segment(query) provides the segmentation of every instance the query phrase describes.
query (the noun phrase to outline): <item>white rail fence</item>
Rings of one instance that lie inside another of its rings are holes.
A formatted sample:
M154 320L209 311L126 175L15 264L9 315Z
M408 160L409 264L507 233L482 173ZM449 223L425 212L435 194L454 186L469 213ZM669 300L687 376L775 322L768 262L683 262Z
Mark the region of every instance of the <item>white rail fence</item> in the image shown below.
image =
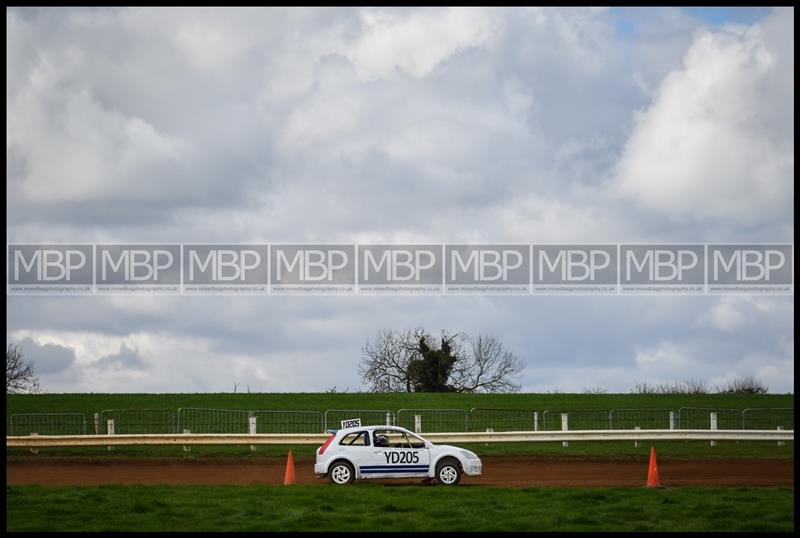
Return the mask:
M449 432L424 434L428 440L439 443L534 442L608 441L702 440L715 441L731 440L746 441L793 441L794 430L641 430L597 430L490 432ZM154 445L278 445L321 444L330 436L326 434L132 434L110 435L53 435L7 436L7 448L82 447L93 446Z

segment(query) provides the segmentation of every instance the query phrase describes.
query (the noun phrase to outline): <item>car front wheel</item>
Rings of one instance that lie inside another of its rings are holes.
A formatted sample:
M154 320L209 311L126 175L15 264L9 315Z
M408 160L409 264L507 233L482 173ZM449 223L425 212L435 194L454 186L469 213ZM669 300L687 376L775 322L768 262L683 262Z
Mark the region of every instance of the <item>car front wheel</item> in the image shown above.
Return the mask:
M438 463L436 470L436 477L439 484L450 486L456 485L459 483L461 476L461 470L457 461L448 458Z
M331 482L337 485L347 485L353 482L355 477L353 467L348 463L340 460L332 465L328 472Z

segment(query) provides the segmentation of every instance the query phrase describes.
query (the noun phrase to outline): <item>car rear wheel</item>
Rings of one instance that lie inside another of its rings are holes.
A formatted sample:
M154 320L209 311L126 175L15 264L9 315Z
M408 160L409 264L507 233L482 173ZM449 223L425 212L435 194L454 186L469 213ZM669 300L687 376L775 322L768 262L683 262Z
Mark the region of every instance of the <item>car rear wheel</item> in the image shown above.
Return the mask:
M337 485L347 485L353 482L355 477L353 467L348 462L342 461L338 461L332 465L328 472L331 482Z
M447 458L437 464L436 471L436 477L439 484L450 486L456 485L459 483L461 476L461 470L457 461L451 458Z

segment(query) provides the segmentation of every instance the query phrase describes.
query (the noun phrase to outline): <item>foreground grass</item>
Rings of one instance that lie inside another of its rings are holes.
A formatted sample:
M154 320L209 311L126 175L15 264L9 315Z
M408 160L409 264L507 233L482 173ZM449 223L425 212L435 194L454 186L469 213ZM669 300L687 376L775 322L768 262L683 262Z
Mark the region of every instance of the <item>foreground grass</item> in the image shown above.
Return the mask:
M635 447L632 441L619 442L608 441L604 442L570 442L569 447L562 447L561 442L502 443L482 444L458 443L463 447L474 451L481 456L511 456L516 455L647 459L649 455L650 447L654 445L660 458L687 459L747 458L762 459L790 459L794 457L793 442L786 442L784 446L778 446L776 442L744 441L719 441L717 446L711 447L707 441L678 441L640 442L639 447ZM254 452L247 446L231 446L193 446L190 452L183 452L181 446L121 446L109 451L104 447L57 448L39 449L38 455L33 455L28 449L7 449L6 456L15 459L74 458L125 459L138 458L187 458L191 459L217 457L258 458L271 456L285 458L290 448L297 460L314 460L316 446L306 445L259 445Z
M794 527L793 488L681 488L658 490L639 488L518 488L410 486L359 484L345 488L317 486L198 486L7 487L7 531L159 531L333 531L356 530L457 531L792 531Z

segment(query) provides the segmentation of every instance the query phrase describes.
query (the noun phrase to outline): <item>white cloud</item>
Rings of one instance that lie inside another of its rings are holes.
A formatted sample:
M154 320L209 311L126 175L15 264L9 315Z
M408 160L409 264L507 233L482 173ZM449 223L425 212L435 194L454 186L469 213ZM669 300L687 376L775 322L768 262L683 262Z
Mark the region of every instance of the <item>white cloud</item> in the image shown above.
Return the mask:
M176 39L179 46L187 56L192 64L202 70L210 72L217 70L223 70L251 45L242 39L242 34L234 28L227 32L223 29L216 25L193 21L180 27L177 32Z
M157 168L162 167L178 171L187 145L179 139L157 131L153 125L138 117L128 117L104 107L86 90L72 90L60 88L57 82L60 76L56 71L68 68L57 58L50 59L45 56L33 72L30 91L20 93L9 111L7 144L25 163L26 175L20 185L21 195L35 203L66 203L77 200L107 200L120 195L135 199L151 199L165 196L164 176Z
M398 70L416 77L422 77L451 55L467 48L480 46L488 39L491 31L492 17L487 11L470 9L439 9L405 10L394 11L366 10L361 14L362 34L347 55L352 59L360 76L365 78L378 77L391 77Z
M786 39L793 34L793 11L780 10L763 23L747 27L727 27L719 31L700 30L684 59L682 67L671 72L662 82L650 107L636 116L633 132L617 165L615 188L620 194L634 199L646 208L662 212L677 220L731 218L749 224L786 218L791 215L794 171L793 108L793 41Z
M636 350L635 363L638 371L648 379L656 379L662 381L680 379L683 372L690 370L695 362L694 358L679 346L671 342L660 342L656 347Z
M716 305L709 310L708 320L712 326L722 331L731 333L736 331L744 326L748 323L748 319L746 315L738 309L733 303L727 302L723 302Z
M715 303L709 309L699 313L697 319L697 327L710 327L729 334L735 334L758 323L768 323L778 326L783 326L790 322L794 315L792 302L777 301L770 297L740 296L718 297Z

